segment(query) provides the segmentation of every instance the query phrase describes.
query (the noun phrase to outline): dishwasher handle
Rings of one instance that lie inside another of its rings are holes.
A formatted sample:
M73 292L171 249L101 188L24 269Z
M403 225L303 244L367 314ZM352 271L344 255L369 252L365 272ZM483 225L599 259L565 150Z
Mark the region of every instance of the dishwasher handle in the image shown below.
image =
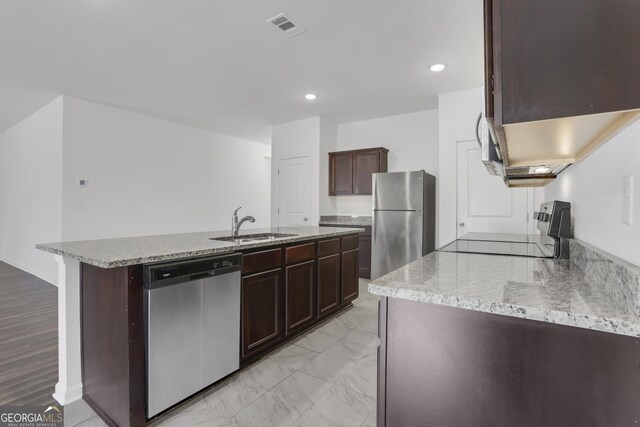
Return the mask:
M189 281L210 278L234 272L240 270L240 267L236 266L232 266L234 267L230 267L219 269L213 270L206 272L199 273L193 274L189 276Z

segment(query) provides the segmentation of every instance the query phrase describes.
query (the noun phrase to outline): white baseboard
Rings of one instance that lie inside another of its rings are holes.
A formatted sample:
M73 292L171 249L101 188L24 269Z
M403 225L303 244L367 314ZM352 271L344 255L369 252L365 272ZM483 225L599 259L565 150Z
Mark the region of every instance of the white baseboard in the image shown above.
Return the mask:
M0 258L0 261L4 262L14 267L24 271L37 277L57 287L57 277L51 277L47 275L43 275L42 273L35 271L30 268L23 265L17 262L4 258Z

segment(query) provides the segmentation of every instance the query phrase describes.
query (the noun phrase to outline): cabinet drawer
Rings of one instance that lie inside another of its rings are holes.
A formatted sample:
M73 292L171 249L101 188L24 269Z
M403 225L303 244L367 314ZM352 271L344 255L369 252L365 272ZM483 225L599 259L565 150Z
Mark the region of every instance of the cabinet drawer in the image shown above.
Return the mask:
M280 267L282 263L282 250L278 248L243 255L243 265L242 274L248 274Z
M350 236L342 238L342 251L346 251L356 249L360 248L359 247L359 237L360 236L356 235L354 236Z
M307 261L316 258L316 250L315 243L309 243L305 244L286 248L286 263L287 265L299 262Z
M333 239L321 241L318 242L318 257L322 257L334 254L340 252L340 238L335 238L337 239Z

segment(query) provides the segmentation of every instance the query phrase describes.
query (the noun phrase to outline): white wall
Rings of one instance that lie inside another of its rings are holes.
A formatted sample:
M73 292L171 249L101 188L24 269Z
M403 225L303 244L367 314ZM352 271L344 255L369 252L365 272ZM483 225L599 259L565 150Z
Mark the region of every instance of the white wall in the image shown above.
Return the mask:
M439 172L438 159L438 109L418 112L355 122L339 124L337 128L337 151L383 146L389 150L388 161L388 172L423 170L437 177ZM365 195L361 196L332 196L333 206L327 204L321 214L326 215L371 215L372 203L372 196ZM328 178L328 173L322 173L321 179L327 186ZM328 151L324 151L321 156L326 157Z
M329 182L328 177L329 163L328 152L338 151L337 130L337 126L335 122L325 118L321 118L320 121L319 174L319 211L321 215L326 214L332 214L336 212L336 197L329 196Z
M65 97L64 135L63 208L62 236L64 240L76 240L158 234L230 229L231 215L235 207L242 206L241 215L253 215L256 219L255 223L245 223L243 229L269 226L270 165L268 159L270 148L266 145L191 127L75 98ZM77 184L79 178L87 180L89 186L81 188Z
M438 248L456 239L456 211L457 141L476 140L475 131L476 120L482 109L482 88L476 88L469 90L447 93L439 95L439 149L438 154L439 158L438 195Z
M6 131L3 136L2 177L3 190L1 203L3 236L1 241L3 258L9 263L53 283L57 283L57 264L52 255L35 249L35 243L61 241L62 188L63 98L59 97Z
M271 211L272 225L277 227L278 221L277 206L278 208L277 179L277 170L281 159L309 156L311 165L311 181L312 207L309 225L317 225L319 218L319 163L321 118L317 116L301 120L272 126L271 152L272 156L271 193Z
M573 165L565 171L552 183L545 187L545 195L548 200L565 200L571 202L575 237L639 266L640 264L640 123L636 123L607 143L579 164ZM622 178L627 175L634 175L634 211L632 226L621 223Z
M270 146L190 127L71 97L60 97L2 134L0 213L2 234L0 253L6 261L55 284L57 280L57 266L52 255L35 249L35 243L143 235L230 229L231 215L236 206L244 206L240 214L255 216L256 223L245 223L244 228L267 227L270 222ZM87 180L88 186L79 188L77 181L81 178Z
M0 261L4 259L4 220L3 222L4 214L4 184L3 186L4 178L4 132L0 132Z

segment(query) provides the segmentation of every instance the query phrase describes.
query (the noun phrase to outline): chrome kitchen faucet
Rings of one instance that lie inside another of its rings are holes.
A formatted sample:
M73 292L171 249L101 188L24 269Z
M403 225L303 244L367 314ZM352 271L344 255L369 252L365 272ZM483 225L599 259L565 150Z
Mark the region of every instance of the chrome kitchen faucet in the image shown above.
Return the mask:
M255 222L255 218L251 216L246 216L244 217L240 220L238 220L238 216L237 214L241 207L238 207L234 212L232 216L232 236L237 238L239 230L242 224L247 221L251 222Z

